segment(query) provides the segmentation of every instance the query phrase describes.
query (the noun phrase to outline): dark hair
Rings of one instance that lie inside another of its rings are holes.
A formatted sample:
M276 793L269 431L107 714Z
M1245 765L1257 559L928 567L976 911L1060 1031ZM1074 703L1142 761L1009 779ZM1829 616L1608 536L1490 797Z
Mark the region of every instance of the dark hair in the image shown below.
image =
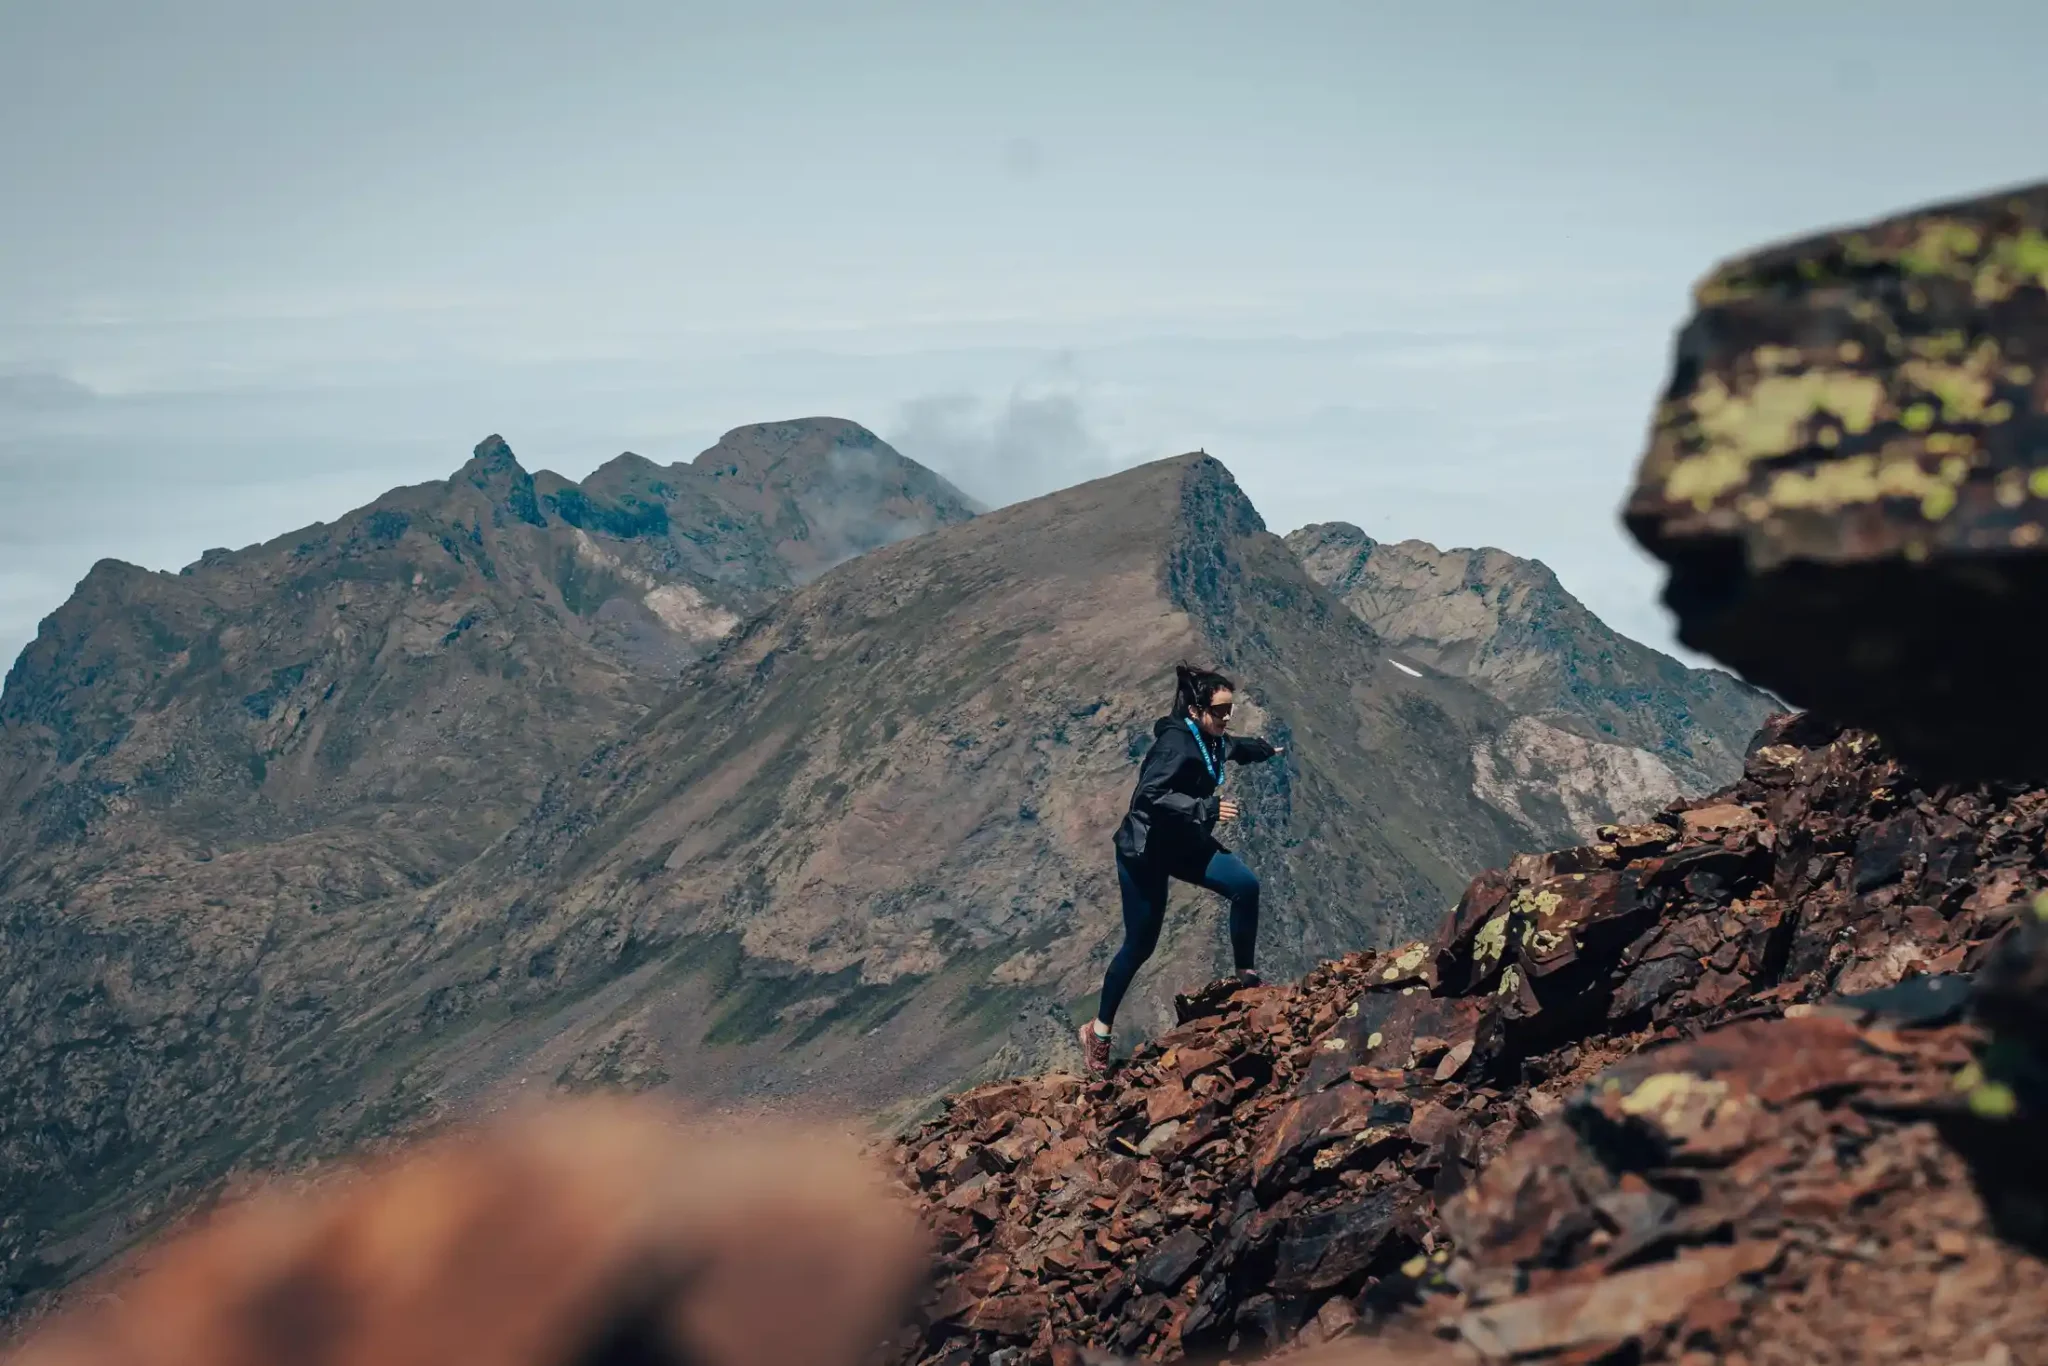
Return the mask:
M1177 717L1187 716L1189 708L1206 708L1219 690L1236 690L1230 679L1217 672L1183 662L1176 665L1176 695L1173 714Z

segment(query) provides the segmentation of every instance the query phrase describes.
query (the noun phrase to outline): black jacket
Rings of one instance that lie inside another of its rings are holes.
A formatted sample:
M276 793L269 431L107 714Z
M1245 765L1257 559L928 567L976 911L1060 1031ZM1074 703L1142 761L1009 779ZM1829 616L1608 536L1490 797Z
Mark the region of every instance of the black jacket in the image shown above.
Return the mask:
M1163 716L1154 725L1155 739L1143 762L1127 813L1115 835L1116 850L1128 858L1190 863L1220 848L1212 833L1218 817L1217 784L1196 745L1206 745L1219 774L1223 762L1256 763L1272 758L1276 749L1264 739L1229 736L1219 743L1200 737L1181 719Z

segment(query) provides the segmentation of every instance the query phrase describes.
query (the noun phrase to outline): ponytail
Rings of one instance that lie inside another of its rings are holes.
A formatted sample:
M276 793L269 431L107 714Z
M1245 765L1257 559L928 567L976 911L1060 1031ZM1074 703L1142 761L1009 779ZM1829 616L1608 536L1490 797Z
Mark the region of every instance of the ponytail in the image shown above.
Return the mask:
M1206 708L1219 690L1234 690L1234 684L1225 676L1217 672L1182 662L1176 665L1176 696L1172 711L1176 719L1186 718L1190 708Z

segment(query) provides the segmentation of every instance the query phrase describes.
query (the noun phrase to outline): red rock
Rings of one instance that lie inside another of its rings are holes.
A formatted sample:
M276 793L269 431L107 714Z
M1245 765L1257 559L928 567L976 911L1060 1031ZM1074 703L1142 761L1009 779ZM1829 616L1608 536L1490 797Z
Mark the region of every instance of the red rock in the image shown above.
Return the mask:
M1761 826L1762 818L1746 806L1729 803L1720 803L1678 812L1678 817L1684 834L1691 837L1718 836L1754 830Z
M1049 1297L1040 1291L1019 1291L982 1300L961 1317L962 1325L974 1331L989 1333L1000 1337L1021 1338L1033 1336L1052 1311Z
M1170 1120L1181 1118L1193 1112L1198 1103L1177 1081L1145 1093L1147 1123L1151 1126L1160 1125Z
M1459 1331L1478 1351L1491 1356L1516 1356L1594 1344L1617 1344L1684 1315L1694 1302L1744 1275L1764 1270L1779 1254L1777 1242L1763 1242L1700 1250L1683 1259L1619 1273L1584 1284L1471 1310L1459 1322Z

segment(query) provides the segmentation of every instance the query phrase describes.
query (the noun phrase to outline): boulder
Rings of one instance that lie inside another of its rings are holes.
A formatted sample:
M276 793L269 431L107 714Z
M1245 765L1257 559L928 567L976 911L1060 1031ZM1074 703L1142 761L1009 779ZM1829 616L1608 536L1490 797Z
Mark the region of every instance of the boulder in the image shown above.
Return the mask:
M1671 570L1664 600L1678 618L1680 639L1799 706L1878 732L1913 766L1933 778L2036 777L2048 774L2048 727L2019 723L2041 665L2033 630L2048 605L2048 185L2035 185L1921 210L1776 246L1723 263L1695 287L1695 313L1682 330L1623 519L1636 539Z

